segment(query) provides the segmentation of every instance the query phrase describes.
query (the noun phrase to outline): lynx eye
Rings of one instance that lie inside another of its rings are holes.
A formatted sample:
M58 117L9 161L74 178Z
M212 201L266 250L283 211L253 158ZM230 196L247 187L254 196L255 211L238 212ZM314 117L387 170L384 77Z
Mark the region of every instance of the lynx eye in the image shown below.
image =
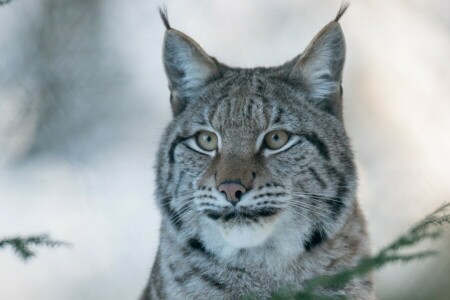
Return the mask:
M287 132L280 130L275 130L266 134L264 138L264 141L267 147L272 150L276 150L281 148L282 147L287 143L289 139L289 135Z
M197 136L196 140L199 147L204 150L208 151L212 151L216 149L218 145L218 139L216 134L212 132L206 131L201 131Z

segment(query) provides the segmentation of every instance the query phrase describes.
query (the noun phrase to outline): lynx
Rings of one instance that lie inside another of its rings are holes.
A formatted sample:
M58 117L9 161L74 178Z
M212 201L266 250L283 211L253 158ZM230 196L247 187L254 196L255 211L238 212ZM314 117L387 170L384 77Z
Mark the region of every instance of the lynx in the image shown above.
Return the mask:
M342 105L342 74L345 57L345 40L339 21L348 6L342 6L335 19L324 27L300 55L280 66L247 69L227 66L208 54L190 37L170 26L165 9L160 12L166 28L163 49L163 61L168 80L173 118L162 137L157 160L156 196L162 216L159 247L149 281L140 299L239 299L250 296L256 299L268 299L275 291L285 288L300 290L306 281L320 275L331 274L355 264L369 252L365 221L356 199L357 177L353 156L343 122ZM373 286L370 276L354 279L343 288L319 290L322 296L342 296L349 299L374 299Z

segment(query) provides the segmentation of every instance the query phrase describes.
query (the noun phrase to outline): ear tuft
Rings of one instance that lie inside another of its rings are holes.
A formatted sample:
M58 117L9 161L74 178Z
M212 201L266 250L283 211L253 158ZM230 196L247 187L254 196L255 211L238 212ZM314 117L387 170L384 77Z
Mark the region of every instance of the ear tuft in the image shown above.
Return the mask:
M350 5L351 4L347 1L344 2L343 1L338 12L334 20L334 22L339 22L340 18L344 15Z
M165 6L161 6L163 7L159 7L159 13L164 25L165 25L166 29L171 29L170 23L169 23L167 7Z

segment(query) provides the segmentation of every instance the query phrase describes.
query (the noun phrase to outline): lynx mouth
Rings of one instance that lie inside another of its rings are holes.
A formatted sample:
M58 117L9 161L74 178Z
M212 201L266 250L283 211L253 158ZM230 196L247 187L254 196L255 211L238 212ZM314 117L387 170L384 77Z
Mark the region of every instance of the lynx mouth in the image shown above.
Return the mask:
M220 221L224 223L240 223L247 224L261 221L268 218L272 218L282 210L279 208L269 208L249 209L237 208L236 207L223 211L208 211L207 216L212 219Z

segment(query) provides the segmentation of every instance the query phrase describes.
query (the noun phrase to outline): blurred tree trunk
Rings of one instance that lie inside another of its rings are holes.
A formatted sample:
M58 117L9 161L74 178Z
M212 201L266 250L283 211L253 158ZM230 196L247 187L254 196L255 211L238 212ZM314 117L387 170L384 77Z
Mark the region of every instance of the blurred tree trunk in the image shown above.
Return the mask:
M123 111L121 94L126 83L124 71L117 60L118 55L108 43L108 29L103 26L104 13L109 1L99 0L45 0L38 3L29 3L18 9L27 20L21 26L19 38L14 39L13 55L16 62L7 68L14 74L7 85L21 91L25 109L19 123L32 122L32 132L28 137L26 149L22 151L21 161L26 161L42 155L54 155L78 161L87 158L95 149L99 143L106 142L115 136L114 130L105 130L108 126L116 122L118 112Z
M29 60L29 69L36 90L31 92L34 111L37 115L37 120L34 136L26 156L30 156L49 151L64 151L65 147L82 138L84 130L89 130L94 119L93 115L99 114L91 95L97 90L96 82L101 68L101 54L98 50L102 48L101 31L101 0L84 0L78 1L62 0L45 0L41 11L34 28L29 28L32 32L29 49L24 49Z

